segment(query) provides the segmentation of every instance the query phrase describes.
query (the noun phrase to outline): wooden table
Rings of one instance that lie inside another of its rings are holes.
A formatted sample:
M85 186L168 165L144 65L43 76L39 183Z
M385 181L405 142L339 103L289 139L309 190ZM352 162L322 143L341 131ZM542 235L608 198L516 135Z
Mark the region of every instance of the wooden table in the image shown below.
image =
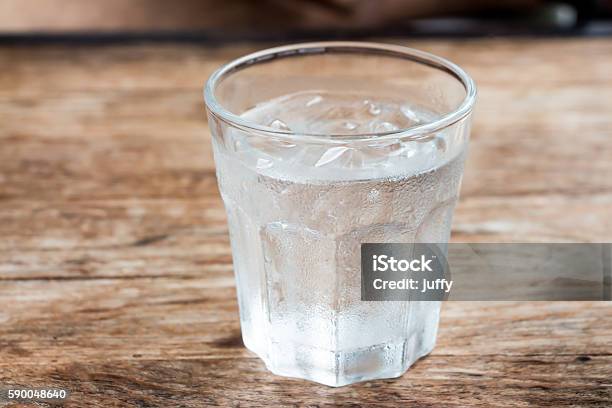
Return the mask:
M258 358L242 347L225 215L217 189L200 88L213 69L230 59L265 45L211 47L189 44L144 45L2 45L0 53L0 385L60 387L72 391L66 407L138 407L254 406L413 405L422 406L612 406L612 306L605 302L450 302L444 305L437 349L400 379L368 382L337 389L271 375ZM612 229L612 40L604 39L493 39L450 41L398 41L445 56L465 67L479 84L480 96L474 120L471 150L452 236L459 241L611 241Z

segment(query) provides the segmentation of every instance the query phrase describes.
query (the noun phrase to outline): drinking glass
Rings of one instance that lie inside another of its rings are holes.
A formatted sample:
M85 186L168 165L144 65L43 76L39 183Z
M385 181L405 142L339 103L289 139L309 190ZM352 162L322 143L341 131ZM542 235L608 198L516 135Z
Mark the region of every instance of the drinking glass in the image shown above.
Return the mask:
M435 344L441 303L430 301L361 301L360 296L360 246L364 243L447 243L453 211L458 196L469 137L470 118L476 95L474 83L460 67L440 57L401 46L354 42L319 42L272 48L239 58L218 69L210 78L204 89L219 188L227 213L244 345L263 360L270 371L276 374L307 379L335 387L369 379L398 377L416 360L430 352Z

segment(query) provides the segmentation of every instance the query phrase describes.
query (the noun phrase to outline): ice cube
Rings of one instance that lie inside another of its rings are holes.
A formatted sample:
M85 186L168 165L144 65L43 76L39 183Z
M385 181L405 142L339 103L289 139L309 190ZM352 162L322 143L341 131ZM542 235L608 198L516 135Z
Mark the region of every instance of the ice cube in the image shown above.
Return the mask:
M343 146L333 147L326 150L315 164L315 167L319 167L322 166L327 165L339 159L342 155L351 150L350 148Z
M364 100L364 105L366 105L370 114L375 116L379 115L382 111L380 107L376 104L368 100Z
M259 158L257 159L256 168L259 169L265 169L269 168L273 166L273 161L268 159L263 158Z
M269 127L273 128L278 130L289 131L291 130L287 124L281 120L279 119L274 119L274 120L270 122Z
M320 103L323 99L319 94L311 99L306 103L306 107L309 107L314 105Z
M375 132L389 132L393 131L398 130L398 127L392 123L384 121L383 122L373 123L373 129L371 129Z
M404 116L406 116L409 120L415 124L419 124L420 120L418 116L409 106L405 105L400 105L400 110Z

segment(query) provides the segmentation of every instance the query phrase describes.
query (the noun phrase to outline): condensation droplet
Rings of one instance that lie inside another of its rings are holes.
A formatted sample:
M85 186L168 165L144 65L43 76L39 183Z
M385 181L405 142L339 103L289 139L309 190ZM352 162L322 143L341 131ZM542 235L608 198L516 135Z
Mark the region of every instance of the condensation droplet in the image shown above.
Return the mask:
M380 196L380 191L376 189L373 189L369 191L367 197L368 201L373 202L377 201Z
M440 136L436 136L434 140L437 149L443 152L445 152L447 147L446 142L444 138Z

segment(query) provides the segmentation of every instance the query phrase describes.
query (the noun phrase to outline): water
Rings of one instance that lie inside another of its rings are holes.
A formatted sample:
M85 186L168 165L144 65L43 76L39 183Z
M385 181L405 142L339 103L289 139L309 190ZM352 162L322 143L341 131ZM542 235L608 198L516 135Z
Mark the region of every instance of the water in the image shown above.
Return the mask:
M232 130L214 143L220 189L227 210L237 284L243 338L246 346L261 357L272 372L307 379L334 386L375 378L385 378L399 376L416 360L434 348L440 307L438 302L361 302L360 297L360 244L370 242L448 242L453 208L460 185L463 162L463 146L450 134L440 134L418 141L393 140L359 145L347 144L327 145L277 140ZM245 118L270 127L304 133L358 134L373 130L384 131L408 127L431 120L432 114L388 100L378 100L357 95L333 95L321 93L298 93L258 105L244 114Z

